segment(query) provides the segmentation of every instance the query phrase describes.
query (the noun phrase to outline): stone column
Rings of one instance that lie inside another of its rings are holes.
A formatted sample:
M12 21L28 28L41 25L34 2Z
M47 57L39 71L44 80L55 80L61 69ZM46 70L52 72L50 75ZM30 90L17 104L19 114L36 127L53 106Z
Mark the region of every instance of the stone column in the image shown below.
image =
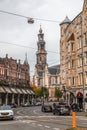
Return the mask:
M18 106L20 106L20 94L18 94Z
M23 96L23 105L25 102L25 93Z
M8 102L8 92L6 95L6 101L5 103L7 106Z
M0 94L0 104L2 104L1 93Z
M28 93L27 102L29 102L29 95Z
M14 100L15 102L14 98L14 94L12 94L12 103L15 103Z

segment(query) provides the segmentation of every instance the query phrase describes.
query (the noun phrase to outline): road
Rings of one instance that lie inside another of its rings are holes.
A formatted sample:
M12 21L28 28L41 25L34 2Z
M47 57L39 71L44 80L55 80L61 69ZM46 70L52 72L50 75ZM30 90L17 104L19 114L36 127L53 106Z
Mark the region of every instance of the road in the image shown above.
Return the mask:
M70 116L55 116L51 113L45 113L41 112L41 107L39 106L35 107L21 107L14 109L15 117L16 118L12 121L0 121L0 130L66 130L66 128L68 128L72 126L72 117ZM79 116L78 115L76 119L77 121L77 125L79 126L86 127L87 129L87 117Z

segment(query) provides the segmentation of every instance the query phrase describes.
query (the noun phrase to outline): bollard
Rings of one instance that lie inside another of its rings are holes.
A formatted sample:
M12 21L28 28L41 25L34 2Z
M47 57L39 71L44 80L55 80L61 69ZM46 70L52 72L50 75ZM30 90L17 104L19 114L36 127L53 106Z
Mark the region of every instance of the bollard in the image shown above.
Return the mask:
M76 112L72 112L72 127L75 128L76 128Z

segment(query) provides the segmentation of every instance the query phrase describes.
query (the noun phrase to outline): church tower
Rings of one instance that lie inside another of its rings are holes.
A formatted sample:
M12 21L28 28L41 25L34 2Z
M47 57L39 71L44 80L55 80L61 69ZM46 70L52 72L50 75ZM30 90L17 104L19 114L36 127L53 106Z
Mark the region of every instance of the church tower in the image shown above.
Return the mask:
M47 58L47 53L45 49L45 43L44 38L44 34L42 30L41 25L40 27L38 36L38 40L37 45L38 49L36 53L36 59L37 57L36 62L37 62L35 68L36 66L37 71L44 71L45 67L47 64L47 60L46 56Z

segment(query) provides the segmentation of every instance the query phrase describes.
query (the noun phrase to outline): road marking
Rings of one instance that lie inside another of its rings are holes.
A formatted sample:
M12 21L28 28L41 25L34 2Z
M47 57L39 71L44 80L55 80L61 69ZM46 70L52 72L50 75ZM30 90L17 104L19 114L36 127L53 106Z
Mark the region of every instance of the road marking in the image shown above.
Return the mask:
M50 126L45 126L45 128L50 128Z
M32 123L33 126L37 125L35 124L37 123Z
M33 123L38 121L30 120L19 120L19 122L28 123Z
M38 126L42 127L44 125L38 124Z
M61 130L58 128L52 128L55 130Z

